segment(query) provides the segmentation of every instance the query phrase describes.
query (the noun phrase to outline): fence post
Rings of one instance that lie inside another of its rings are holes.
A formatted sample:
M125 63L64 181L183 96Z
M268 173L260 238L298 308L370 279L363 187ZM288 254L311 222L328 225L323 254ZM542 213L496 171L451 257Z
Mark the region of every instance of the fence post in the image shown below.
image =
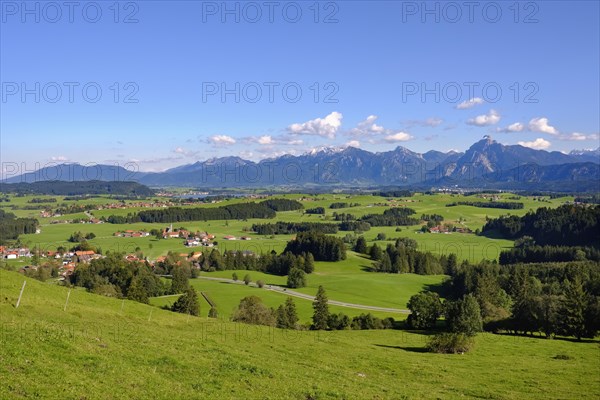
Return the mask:
M71 289L69 289L68 292L66 300L63 311L66 311L70 295L71 291Z
M19 297L16 304L15 308L18 308L20 304L21 299L24 291L24 289L26 285L26 281L24 281L21 289Z

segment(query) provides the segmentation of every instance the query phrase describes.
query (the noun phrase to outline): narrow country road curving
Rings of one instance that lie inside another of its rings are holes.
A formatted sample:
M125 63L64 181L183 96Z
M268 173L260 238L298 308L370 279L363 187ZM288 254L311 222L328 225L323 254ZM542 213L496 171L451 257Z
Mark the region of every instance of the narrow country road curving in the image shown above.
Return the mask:
M403 314L410 314L410 310L391 308L381 307L350 303L333 300L329 300L327 304L350 308L394 313ZM264 289L277 292L291 296L302 298L307 300L314 301L315 297L310 295L291 290L280 286L272 285L266 285L262 288ZM212 277L203 276L199 276L198 279L201 279L217 281L233 284L239 284L244 285L244 281L234 281L233 279ZM257 285L253 282L249 285L256 287Z

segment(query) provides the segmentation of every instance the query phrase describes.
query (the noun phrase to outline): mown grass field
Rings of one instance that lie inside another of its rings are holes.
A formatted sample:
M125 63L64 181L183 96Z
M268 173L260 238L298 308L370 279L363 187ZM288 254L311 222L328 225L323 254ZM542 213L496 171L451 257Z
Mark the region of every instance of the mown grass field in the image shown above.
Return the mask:
M600 397L600 350L599 343L479 334L472 352L462 355L442 355L423 352L427 335L396 330L374 331L299 332L230 323L176 314L138 303L107 298L77 290L72 290L67 310L63 312L67 288L28 279L21 305L17 310L15 304L24 278L17 273L0 270L0 399L42 398L47 399L159 399L189 398L232 399L459 399L470 398L503 399L591 399ZM556 359L566 355L570 359Z

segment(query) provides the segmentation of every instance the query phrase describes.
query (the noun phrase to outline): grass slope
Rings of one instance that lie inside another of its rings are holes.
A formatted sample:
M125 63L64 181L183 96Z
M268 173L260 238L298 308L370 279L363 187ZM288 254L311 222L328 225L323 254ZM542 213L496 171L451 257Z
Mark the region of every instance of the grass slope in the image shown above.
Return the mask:
M51 399L133 399L213 398L226 399L447 399L470 398L503 399L600 398L599 344L479 334L474 351L465 355L436 355L422 352L425 335L395 331L289 332L270 328L241 325L179 315L137 303L106 298L76 290L72 291L67 311L63 311L67 289L28 279L20 308L14 307L24 278L19 274L0 270L0 399L36 398ZM571 360L553 359L560 354L569 355Z

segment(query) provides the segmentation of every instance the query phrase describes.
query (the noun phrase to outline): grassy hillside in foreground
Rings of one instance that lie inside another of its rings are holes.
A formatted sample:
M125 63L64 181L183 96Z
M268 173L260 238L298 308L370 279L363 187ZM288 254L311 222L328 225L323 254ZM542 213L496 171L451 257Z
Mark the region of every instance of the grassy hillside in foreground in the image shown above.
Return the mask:
M63 309L68 289L28 279L20 308L14 307L24 278L19 274L0 270L0 398L89 399L171 399L175 398L264 399L425 399L429 398L554 399L600 398L600 350L597 342L576 343L569 341L482 334L476 337L476 348L466 355L443 355L423 353L425 335L399 331L293 332L186 317L137 303L106 298L76 290L72 290L67 311ZM556 359L557 355L570 356L568 360Z

